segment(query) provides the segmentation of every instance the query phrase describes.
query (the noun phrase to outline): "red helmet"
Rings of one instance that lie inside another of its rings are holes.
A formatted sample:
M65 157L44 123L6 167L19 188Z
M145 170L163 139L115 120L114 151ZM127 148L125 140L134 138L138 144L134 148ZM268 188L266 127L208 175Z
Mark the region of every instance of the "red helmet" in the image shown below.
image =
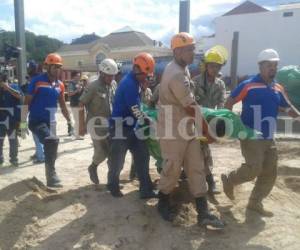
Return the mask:
M48 54L44 62L45 64L50 65L62 65L62 59L60 55L55 53L51 53L49 54Z
M140 70L144 73L148 75L152 75L153 74L155 65L155 61L152 55L148 53L144 52L140 53L134 58L133 64L139 66Z

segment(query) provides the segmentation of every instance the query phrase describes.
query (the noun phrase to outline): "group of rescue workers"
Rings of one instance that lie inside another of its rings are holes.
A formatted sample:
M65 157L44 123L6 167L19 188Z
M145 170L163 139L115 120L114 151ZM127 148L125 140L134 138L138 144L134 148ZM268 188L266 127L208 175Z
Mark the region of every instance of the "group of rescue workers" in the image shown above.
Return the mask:
M208 210L207 193L214 194L218 193L212 171L213 162L209 144L217 141L208 124L202 117L199 107L202 106L214 109L225 108L232 110L233 105L242 101L241 120L245 125L262 133L260 138L240 140L242 153L245 161L238 169L221 176L224 191L230 200L234 200L234 186L256 179L255 185L251 194L247 208L254 210L265 216L272 216L272 213L263 207L262 201L271 191L275 183L277 172L277 153L274 138L275 128L267 121L270 117L276 120L279 111L285 112L292 117L299 119L300 114L290 102L282 86L274 81L280 56L274 49L267 49L261 52L258 57L259 74L237 85L226 101L226 90L224 82L219 78L220 70L226 62L224 55L215 50L208 51L204 56L201 74L191 79L188 67L193 62L195 49L195 40L190 34L182 32L175 35L170 42L174 59L166 66L160 82L152 94L148 87L149 77L153 76L156 60L148 53L140 53L134 58L132 70L117 83L113 78L120 72L117 63L112 59L104 59L99 66L99 78L81 87L76 85L69 87L70 97L77 96L71 100L74 118L76 139L82 137L88 132L92 137L94 151L92 161L88 168L89 177L94 184L99 184L97 168L106 158L108 167L107 188L114 197L123 197L120 185L120 174L123 168L125 157L128 150L132 153L133 164L132 168L140 183L139 194L141 199L158 198L158 212L164 220L173 221L175 214L170 202L170 195L184 174L191 193L195 199L199 225L223 229L225 224ZM12 163L17 162L17 141L11 135L16 132L18 117L20 118L19 128L25 130L28 126L39 144L43 145L47 186L57 188L62 186L55 167L59 140L56 134L56 124L55 115L58 103L67 122L71 125L71 120L64 97L64 84L57 78L63 64L62 59L58 54L52 53L45 58L45 73L33 76L28 86L22 111L13 115L9 114L9 124L3 123L5 117L1 117L0 163L3 162L2 148L5 135L10 136L10 157ZM154 127L154 122L141 111L141 102L158 107L158 120L156 126L163 162L162 169L156 193L149 172L149 152L144 139L138 132L144 124ZM7 97L1 99L1 107L6 108L10 97L16 101L23 98L18 86L1 82L1 86ZM256 114L254 106L260 109L259 118L260 124L256 122ZM75 75L74 79L80 80L80 75Z

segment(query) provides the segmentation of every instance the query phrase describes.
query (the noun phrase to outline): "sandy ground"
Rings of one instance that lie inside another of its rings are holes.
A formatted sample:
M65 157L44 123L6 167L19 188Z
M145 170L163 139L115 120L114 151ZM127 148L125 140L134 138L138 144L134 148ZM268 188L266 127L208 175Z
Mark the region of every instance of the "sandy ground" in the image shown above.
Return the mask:
M101 250L112 249L149 249L153 250L206 249L214 250L218 249L261 250L275 249L286 250L300 250L300 141L279 141L278 145L280 153L279 173L275 188L265 202L266 207L273 210L275 216L271 218L263 218L254 212L247 212L245 208L253 183L245 184L237 187L236 192L237 199L234 204L222 194L216 196L216 201L210 202L210 208L228 223L224 231L210 231L196 226L196 214L192 204L183 204L180 209L178 217L173 224L164 221L160 218L156 210L157 200L153 199L146 201L138 199L138 182L128 182L128 172L131 160L128 154L122 176L125 196L120 199L112 198L105 188L107 168L105 162L98 168L102 184L97 188L90 183L86 168L90 164L93 152L90 139L86 137L85 141L76 141L66 135L66 122L59 115L59 134L61 142L59 148L59 157L57 161L57 169L65 187L57 192L50 191L43 185L45 181L43 164L33 165L29 158L35 151L31 137L20 141L21 146L19 156L20 164L18 168L9 167L7 162L0 170L0 249L97 249ZM238 141L212 145L215 164L214 172L220 189L220 173L236 168L242 161ZM154 161L151 159L151 171L153 180L159 178L155 170ZM4 152L8 162L8 146L6 141Z

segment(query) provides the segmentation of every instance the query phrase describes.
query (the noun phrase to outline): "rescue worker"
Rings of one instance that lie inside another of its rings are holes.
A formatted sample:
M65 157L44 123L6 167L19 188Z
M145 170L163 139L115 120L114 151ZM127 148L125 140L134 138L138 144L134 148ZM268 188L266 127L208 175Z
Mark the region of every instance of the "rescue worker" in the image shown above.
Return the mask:
M145 105L150 106L152 97L152 92L150 88L149 89L146 83L142 88L141 86L141 91L140 96L142 105L143 104L147 104ZM136 167L134 163L133 157L132 156L131 170L130 168L129 178L130 180L134 180L136 177Z
M0 79L0 167L4 163L3 150L3 146L5 137L8 136L9 144L9 154L11 166L18 167L18 144L17 131L19 127L20 121L20 106L23 96L22 92L18 84L10 84L6 81L1 81L5 79Z
M278 63L280 60L278 53L272 49L266 49L261 52L258 57L259 74L241 83L234 89L226 102L225 107L231 110L234 104L242 101L242 107L241 120L247 126L261 133L259 138L240 140L242 155L246 161L236 170L232 171L228 174L221 174L225 194L232 200L234 200L234 186L256 179L255 185L252 191L247 208L255 211L264 216L272 217L273 213L264 208L262 201L268 196L274 186L277 174L277 163L278 155L274 138L274 134L276 127L276 122L279 110L284 111L291 117L300 119L300 112L290 103L283 87L274 81L277 70Z
M87 87L89 78L87 75L82 75L80 80L83 86L83 90L84 89Z
M222 67L225 63L225 59L223 55L219 52L211 49L207 51L204 56L204 61L201 67L201 74L193 78L193 80L195 87L195 96L197 104L205 107L213 109L218 108L224 108L226 92L225 84L218 76L219 73ZM204 142L201 142L201 149L204 156L204 162L206 173L206 179L208 186L208 194L215 194L219 193L216 187L215 181L213 175L211 171L213 166L213 160L211 155L211 151L208 144Z
M35 153L29 158L32 160L34 164L38 164L46 162L45 161L43 144L41 144L37 136L33 133L32 134L35 145ZM28 63L27 74L28 72L28 78L27 84L26 84L22 86L26 94L27 94L28 88L28 86L33 77L37 76L39 74L38 69L38 65L34 60L30 60Z
M108 158L109 151L108 132L108 119L111 115L113 99L114 97L117 84L114 79L114 77L118 72L117 63L112 59L107 58L102 61L99 66L99 78L89 84L81 96L79 104L80 110L79 115L80 135L83 136L88 128L90 134L93 142L94 152L92 162L88 168L90 179L94 184L99 184L99 180L97 170L98 165ZM87 112L86 120L84 113L84 107Z
M55 167L55 162L57 157L57 153L59 141L58 137L56 135L56 121L55 116L57 109L57 103L59 103L62 113L68 122L70 122L70 116L66 106L64 94L64 85L58 78L60 72L63 64L61 56L55 53L49 53L44 62L46 72L34 77L31 81L28 87L28 92L25 101L25 108L29 105L29 128L38 138L40 142L44 145L45 163L45 170L47 186L52 187L62 187L61 182L57 175ZM22 117L21 130L26 126L27 111L22 112Z
M85 139L79 135L79 99L81 95L83 92L83 86L80 81L81 76L80 73L81 72L75 72L71 74L72 79L68 84L68 94L70 101L70 105L73 117L74 125L74 135L76 140L80 140Z
M112 114L110 122L111 152L112 156L111 163L109 167L107 188L114 197L122 197L123 193L120 191L119 180L120 175L124 162L127 150L131 151L136 168L137 175L140 182L140 198L144 199L156 197L156 195L153 191L153 185L149 173L149 153L145 141L137 136L136 129L138 118L141 122L146 120L143 114L140 110L141 97L140 99L141 86L145 84L147 77L153 74L155 63L154 58L148 53L140 53L133 59L133 68L121 81L116 91Z
M205 178L205 172L203 160L203 156L200 150L200 143L196 136L194 128L196 103L191 88L191 77L188 69L188 65L192 64L194 58L195 42L194 38L188 33L182 32L172 37L171 44L174 59L165 68L160 85L159 94L158 134L162 156L164 160L159 183L159 194L158 211L164 220L171 221L175 218L170 205L170 194L177 184L181 173L182 165L186 174L191 194L195 197L196 203L196 209L198 213L198 224L202 226L210 225L217 228L223 228L224 224L215 216L209 212L207 198L206 199L207 188ZM201 117L201 121L203 125L204 134L208 141L212 143L213 139L209 134L207 125ZM182 130L186 131L186 135L182 134ZM181 121L186 121L183 126Z

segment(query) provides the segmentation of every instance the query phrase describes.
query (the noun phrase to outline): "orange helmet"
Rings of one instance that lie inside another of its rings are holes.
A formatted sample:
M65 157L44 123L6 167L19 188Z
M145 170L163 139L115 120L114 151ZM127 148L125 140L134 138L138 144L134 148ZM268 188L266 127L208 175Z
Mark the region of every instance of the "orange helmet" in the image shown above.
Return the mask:
M140 53L134 58L133 63L133 64L139 66L140 70L144 73L148 75L149 75L153 74L155 65L155 61L152 55L148 53L144 52L141 53Z
M194 40L193 36L188 33L184 32L180 32L172 37L171 44L171 49L174 50L176 48L184 47L190 45L195 44L195 40Z
M62 59L60 55L55 53L51 53L49 54L48 54L44 62L45 64L52 65L62 65Z

